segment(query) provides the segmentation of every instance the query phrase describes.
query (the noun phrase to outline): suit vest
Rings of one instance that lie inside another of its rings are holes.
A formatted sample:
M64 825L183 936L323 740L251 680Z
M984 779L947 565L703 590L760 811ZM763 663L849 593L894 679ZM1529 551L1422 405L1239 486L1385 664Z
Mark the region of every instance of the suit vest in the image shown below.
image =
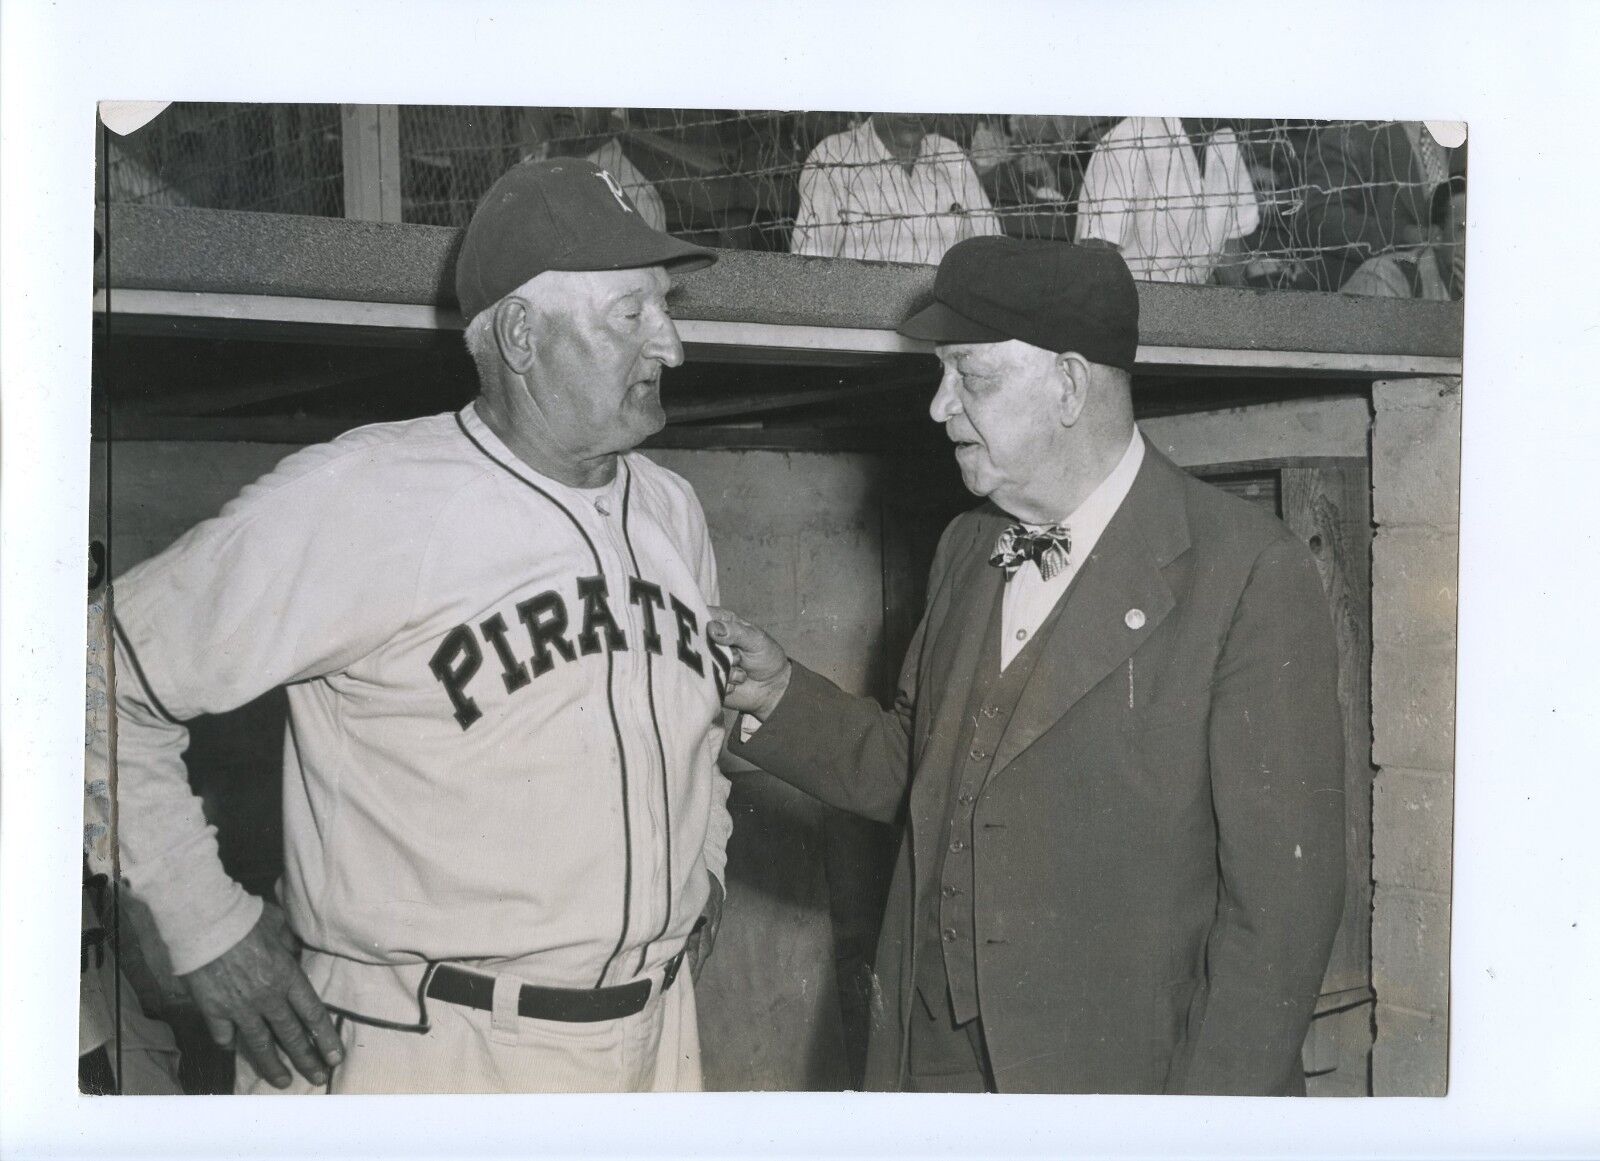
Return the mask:
M1041 649L1039 642L1050 635L1066 601L1064 593L1027 642L1002 672L1000 665L1004 589L998 589L985 633L985 645L963 714L962 734L952 769L919 769L917 777L942 779L946 785L945 826L939 841L939 865L921 909L916 984L934 1013L947 1012L959 1026L978 1016L977 963L973 906L975 854L985 828L974 827L975 808L993 768L994 758L1015 708L1034 671Z

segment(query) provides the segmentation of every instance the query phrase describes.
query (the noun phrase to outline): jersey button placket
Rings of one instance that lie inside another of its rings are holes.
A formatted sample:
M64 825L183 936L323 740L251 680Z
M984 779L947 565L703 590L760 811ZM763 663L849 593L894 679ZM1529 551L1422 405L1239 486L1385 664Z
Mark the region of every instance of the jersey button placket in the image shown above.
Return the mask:
M633 573L628 527L624 526L620 493L614 498L609 493L594 500L611 613L623 631L627 647L612 654L610 661L614 677L616 706L627 755L635 867L633 904L634 916L630 926L630 944L642 947L662 926L667 905L666 854L667 835L662 803L662 773L651 722L649 664L640 629L634 624L628 599L628 579Z

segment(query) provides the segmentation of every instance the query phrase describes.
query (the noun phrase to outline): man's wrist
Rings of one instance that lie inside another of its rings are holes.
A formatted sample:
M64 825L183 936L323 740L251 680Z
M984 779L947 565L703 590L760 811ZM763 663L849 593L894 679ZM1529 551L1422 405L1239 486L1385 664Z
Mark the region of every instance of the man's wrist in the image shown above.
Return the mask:
M752 715L763 723L775 713L789 686L793 671L792 662L786 660L783 669L778 677L774 679L773 685L762 707Z

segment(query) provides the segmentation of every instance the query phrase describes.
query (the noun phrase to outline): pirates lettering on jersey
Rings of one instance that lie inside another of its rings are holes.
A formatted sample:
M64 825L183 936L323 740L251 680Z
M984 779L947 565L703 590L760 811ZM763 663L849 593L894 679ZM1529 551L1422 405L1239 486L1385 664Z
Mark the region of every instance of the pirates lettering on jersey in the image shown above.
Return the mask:
M629 639L613 610L611 594L604 576L575 577L573 601L552 588L515 604L515 616L525 629L526 643L520 647L505 615L497 611L473 625L461 624L447 632L429 660L429 670L443 688L456 723L466 731L484 715L468 686L480 677L486 657L492 657L490 668L497 662L506 693L513 695L563 664L604 652L627 652ZM707 674L704 658L698 647L703 643L711 658L711 676L719 702L724 694L732 661L726 651L706 637L693 609L655 583L639 577L629 577L627 604L639 610L641 647L657 657L669 652L686 668L701 678ZM663 629L670 635L664 647Z

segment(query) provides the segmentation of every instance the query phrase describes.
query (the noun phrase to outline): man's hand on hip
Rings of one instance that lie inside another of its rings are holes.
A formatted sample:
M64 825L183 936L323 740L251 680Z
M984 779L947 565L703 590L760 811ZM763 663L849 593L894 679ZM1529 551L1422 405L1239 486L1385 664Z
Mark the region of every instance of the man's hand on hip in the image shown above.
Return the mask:
M769 634L726 609L713 606L709 608L708 633L714 642L729 649L732 659L724 702L726 708L749 714L763 721L773 712L788 686L791 670L785 650Z
M259 920L246 936L211 962L183 976L217 1044L244 1053L257 1073L277 1088L287 1087L291 1078L274 1045L281 1046L300 1073L312 1084L325 1083L328 1069L343 1060L343 1046L330 1017L298 964L298 942L279 908L267 902Z

